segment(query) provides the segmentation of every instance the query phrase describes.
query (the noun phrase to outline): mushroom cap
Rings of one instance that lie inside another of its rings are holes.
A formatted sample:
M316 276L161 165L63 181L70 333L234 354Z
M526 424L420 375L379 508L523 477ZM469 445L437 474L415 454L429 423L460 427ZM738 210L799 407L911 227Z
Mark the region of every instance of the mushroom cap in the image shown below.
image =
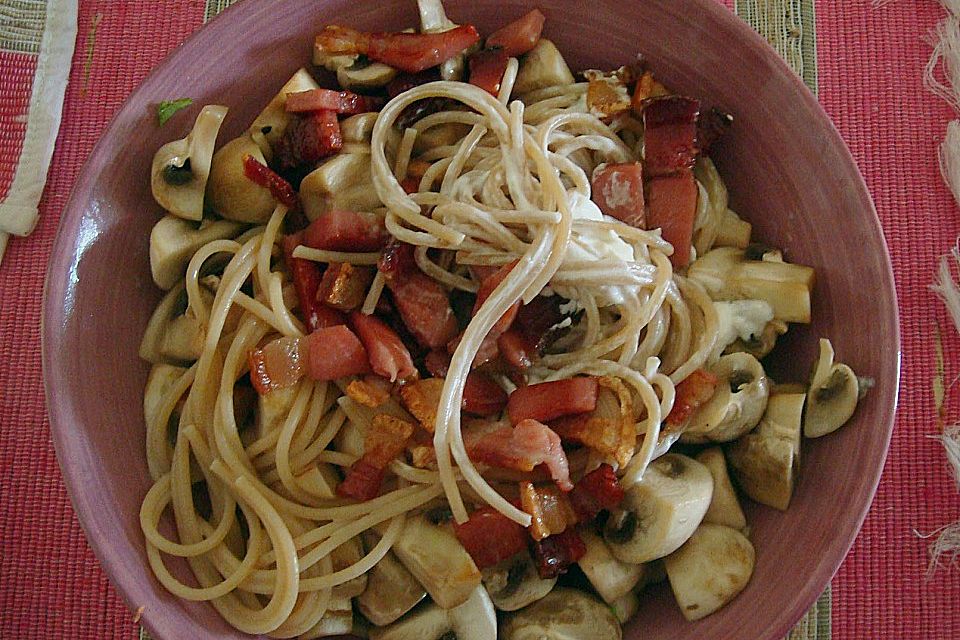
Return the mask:
M720 382L712 397L695 412L682 436L681 441L691 443L720 442L732 441L754 428L761 419L769 396L769 381L759 361L748 353L739 352L722 356L710 370L719 378Z
M244 156L249 155L261 163L266 164L265 158L260 148L249 135L243 135L229 142L214 154L207 189L211 207L222 217L231 220L250 223L262 223L267 221L275 208L276 202L270 191L249 179L245 174L243 162Z
M545 597L529 606L504 617L499 636L503 640L582 640L586 638L593 640L622 640L622 630L619 622L609 607L585 592L569 588L557 588Z
M835 431L848 421L856 409L859 393L859 382L854 372L848 365L834 362L834 351L829 339L820 339L820 355L811 377L811 382L806 401L806 407L804 415L803 432L805 436L810 438L819 437Z
M514 611L522 608L547 595L554 588L557 578L545 579L539 576L529 553L523 550L514 556L481 571L484 586L490 595L495 607L503 611Z

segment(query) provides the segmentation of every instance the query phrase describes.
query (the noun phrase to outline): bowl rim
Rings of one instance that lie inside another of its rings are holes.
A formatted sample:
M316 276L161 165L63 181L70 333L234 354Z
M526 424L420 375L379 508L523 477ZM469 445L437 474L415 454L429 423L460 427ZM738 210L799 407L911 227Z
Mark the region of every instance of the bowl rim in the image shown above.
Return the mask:
M134 98L148 87L161 70L187 54L196 42L214 38L233 23L262 12L269 7L271 0L243 0L228 7L210 21L200 26L153 67L117 109L81 167L62 211L43 286L40 334L45 398L55 453L71 503L88 542L105 573L131 611L146 600L147 591L135 572L124 571L111 556L104 529L90 502L78 488L86 474L86 459L70 454L83 439L81 431L70 428L75 422L76 409L72 397L53 399L68 374L58 361L63 324L68 315L63 305L50 302L65 300L65 294L76 284L70 279L71 267L84 250L74 241L100 172L110 155L108 148L124 121L132 116ZM848 533L824 555L808 577L808 583L821 585L819 590L797 600L779 626L770 630L769 638L783 638L810 608L836 573L855 542L873 502L885 466L894 427L900 387L902 349L898 300L892 263L880 219L861 170L835 124L807 85L761 35L718 0L686 0L702 12L704 20L716 22L719 28L731 30L746 41L747 46L765 50L777 71L786 76L806 108L821 115L829 136L828 144L837 149L843 161L852 168L857 178L851 186L857 199L867 203L871 239L882 248L884 282L880 283L882 292L892 301L889 324L896 346L881 364L879 374L890 375L891 392L889 402L880 408L883 446L871 461L868 499L863 502ZM139 621L157 640L164 640L157 622L164 609L163 605L146 609Z

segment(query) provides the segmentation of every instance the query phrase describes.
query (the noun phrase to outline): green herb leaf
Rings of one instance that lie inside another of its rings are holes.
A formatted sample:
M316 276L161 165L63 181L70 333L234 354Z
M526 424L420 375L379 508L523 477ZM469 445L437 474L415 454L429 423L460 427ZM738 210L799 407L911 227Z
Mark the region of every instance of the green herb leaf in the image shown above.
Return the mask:
M157 117L159 126L163 126L176 112L189 106L194 102L191 98L182 98L170 101L161 101L157 107Z

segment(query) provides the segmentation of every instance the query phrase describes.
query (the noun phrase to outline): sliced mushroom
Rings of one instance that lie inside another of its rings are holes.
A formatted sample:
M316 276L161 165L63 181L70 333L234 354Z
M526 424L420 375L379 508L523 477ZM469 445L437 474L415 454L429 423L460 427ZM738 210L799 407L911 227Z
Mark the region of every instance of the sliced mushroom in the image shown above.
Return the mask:
M580 530L580 536L586 546L586 552L578 562L581 569L599 595L608 603L612 603L635 588L642 578L645 571L643 564L635 564L622 562L614 556L604 540L592 531L587 528Z
M340 121L341 134L345 143L361 143L370 144L372 137L372 132L378 116L378 113L363 113L348 117Z
M750 241L752 230L752 225L748 222L742 219L732 210L726 209L720 221L717 235L714 242L714 246L725 246L741 248L747 247Z
M262 223L269 219L275 207L276 202L270 191L247 177L244 168L244 157L249 155L265 166L267 162L261 149L249 135L244 135L229 142L214 154L210 176L207 186L207 193L211 207L218 214L226 219L252 223Z
M504 617L500 630L500 639L505 640L622 640L621 625L609 607L585 592L570 588L557 588L545 597L529 606Z
M282 137L292 117L286 110L286 98L288 93L300 92L320 88L306 69L301 68L285 83L274 97L252 123L248 131L252 133L257 132L263 134L273 149Z
M604 528L604 538L614 556L624 562L638 564L664 557L675 550L687 540L702 520L709 506L713 490L713 481L709 471L703 464L681 454L666 454L651 463L641 480L629 487L619 508L612 511Z
M297 637L302 640L335 636L340 636L351 633L354 627L353 613L350 598L331 597L326 611L320 621L310 629Z
M734 353L722 357L710 370L719 378L720 382L712 397L693 414L687 427L680 440L688 443L723 442L732 441L755 427L762 417L769 395L769 383L762 366L757 359L747 353Z
M369 211L382 206L372 182L370 170L370 155L365 153L340 153L327 160L304 178L300 187L300 197L305 213L310 220L315 220L325 212L335 209L347 209L363 211Z
M458 26L447 17L441 0L417 0L417 3L421 21L421 33L436 33L448 31ZM444 80L461 81L464 75L464 54L460 53L441 63L440 68L441 78Z
M738 530L743 530L748 524L728 474L726 460L721 448L714 447L703 451L696 456L696 460L705 465L712 475L714 483L714 489L712 499L703 521L708 523L725 525Z
M264 394L258 394L258 403L257 440L282 426L294 403L297 391L297 387L279 388Z
M727 446L726 453L736 480L741 489L754 501L785 511L789 504L798 472L800 459L801 421L805 397L802 393L778 393L771 395L763 418L755 431L744 436Z
M218 131L227 112L227 107L216 105L208 105L201 110L191 131L185 138L167 143L158 150L153 159L151 171L151 188L156 202L173 215L189 220L198 221L202 219L205 188L209 174Z
M734 353L741 352L748 353L759 360L767 356L773 350L779 337L785 334L788 329L788 323L778 319L773 319L765 325L759 333L751 335L747 340L738 338L724 348L724 353Z
M348 540L333 550L330 555L334 572L350 567L360 561L365 554L359 537L355 537ZM332 596L338 598L350 598L361 595L367 586L369 576L365 573L347 582L332 588Z
M750 341L755 336L759 336L764 332L765 328L774 318L773 309L768 303L762 300L734 300L732 301L717 301L713 303L718 316L718 334L713 359L719 357L720 353L737 340L744 341ZM737 349L733 351L745 351L745 349Z
M435 149L440 147L457 145L470 131L470 126L465 124L448 122L435 125L423 130L419 132L415 140L413 150L415 154L421 154L431 149Z
M807 396L803 430L805 436L811 438L819 437L834 432L849 420L856 408L859 392L859 382L853 370L845 364L834 362L834 350L829 340L821 338L819 359L811 377L810 389Z
M495 565L482 570L482 581L496 608L503 611L514 611L522 608L547 595L553 588L556 583L556 578L544 579L539 576L530 554L524 551Z
M360 611L373 625L382 626L393 623L412 609L426 597L426 592L421 585L396 557L392 552L388 552L370 571L366 590L355 600ZM368 547L372 548L376 543L375 536L369 532L364 539Z
M312 495L322 498L331 498L335 497L335 490L340 481L340 478L333 466L325 463L317 463L311 466L297 477L297 482L306 491Z
M753 573L755 562L755 551L750 541L737 530L720 525L702 524L684 546L664 560L671 587L684 617L690 621L699 620L718 610L743 590Z
M639 608L639 597L635 591L630 591L611 603L609 603L617 619L621 625L626 624L628 620L634 616Z
M445 609L432 602L426 603L398 621L388 626L371 629L370 634L371 640L493 640L497 637L497 623L496 612L488 594L482 586L477 586L468 595L468 599L454 608Z
M574 78L567 64L553 42L545 38L541 38L533 49L522 57L513 90L514 94L521 94L553 86L574 83Z
M419 581L437 604L444 609L449 609L464 603L480 584L481 574L469 555L454 535L448 523L434 523L425 515L408 518L400 536L393 547L393 551L404 565Z
M764 254L751 253L750 246L746 250L732 247L717 247L703 255L690 265L688 276L703 286L714 300L730 300L749 299L764 300L773 308L775 318L788 322L810 323L810 295L814 281L814 270L809 267L766 258Z
M397 70L383 63L355 60L350 64L340 64L336 69L337 79L341 87L351 90L367 90L385 86L398 75Z
M172 215L167 215L160 219L151 230L149 252L150 256L151 272L154 281L161 289L168 290L184 277L188 263L199 248L211 241L235 237L241 230L243 225L225 220L210 221L206 220L201 222L199 227L194 223Z
M199 357L205 336L205 327L201 325L195 314L187 306L187 298L184 285L180 284L169 291L156 308L149 321L140 345L139 354L141 358L155 364L161 363L178 364L192 362Z

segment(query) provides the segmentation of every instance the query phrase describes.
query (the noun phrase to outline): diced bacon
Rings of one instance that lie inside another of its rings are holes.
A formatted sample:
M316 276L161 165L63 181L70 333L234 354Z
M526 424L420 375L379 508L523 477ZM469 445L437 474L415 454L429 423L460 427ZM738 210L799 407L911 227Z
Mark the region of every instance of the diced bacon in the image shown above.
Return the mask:
M566 494L562 493L555 485L546 485L536 486L530 482L525 481L520 483L520 492L522 509L531 516L530 533L534 540L539 541L551 535L561 533L577 523L577 517Z
M620 485L612 467L607 464L603 464L587 474L576 483L573 489L568 495L573 508L580 522L587 522L591 520L602 510L611 510L620 504L624 496L624 490Z
M352 115L372 111L373 104L366 96L362 96L349 91L339 91L321 88L287 94L285 106L287 112L303 112L326 111L336 113Z
M332 210L323 214L311 223L304 232L303 244L314 249L349 252L373 252L381 250L389 236L385 227L383 217L373 213L342 210Z
M432 350L426 355L424 363L428 372L435 377L441 378L445 378L448 372L451 360L450 354L443 350Z
M491 329L487 336L485 336L478 348L471 365L474 368L482 366L492 361L497 357L499 352L498 341L499 334L495 329ZM465 331L462 331L447 344L447 352L452 355L456 350L462 339Z
M398 279L411 273L419 271L415 261L413 245L401 242L393 238L389 238L387 242L383 247L378 262L378 270L383 273L387 281Z
M645 215L644 206L642 165L638 162L610 164L602 166L594 172L592 182L592 198L602 212L636 228L644 228Z
M280 169L285 171L305 165L311 167L321 159L334 155L341 150L343 142L342 135L335 111L317 111L300 117L293 116L277 146L276 153Z
M351 466L344 479L335 489L338 496L352 499L362 502L371 500L378 495L386 471L373 465L362 458Z
M366 351L357 336L347 326L340 325L318 329L305 338L307 353L308 372L311 378L320 381L329 381L352 375L358 375L369 371L370 367Z
M384 322L373 316L354 311L350 316L350 322L367 352L372 370L377 374L387 378L392 382L409 379L417 376L417 371L410 353L398 335Z
M613 117L629 110L631 106L631 97L625 84L615 75L605 75L589 78L586 96L586 105L589 113L609 122Z
M674 404L672 409L665 421L669 427L682 427L699 407L711 398L719 382L717 376L705 369L697 369L677 385Z
M633 412L633 401L631 393L619 378L605 376L598 379L599 390L596 409L589 413L567 416L552 422L551 426L564 442L572 442L585 445L604 455L614 459L622 467L627 465L635 452L636 444L636 430Z
M500 355L509 366L519 370L523 370L530 367L538 356L537 341L521 331L511 328L499 337L497 343Z
M301 350L301 339L293 337L281 337L270 342L258 349L254 349L249 353L250 379L256 391L262 395L277 389L292 386L304 375L305 365Z
M510 394L507 406L507 412L512 423L516 424L528 419L543 421L550 421L565 415L584 413L595 409L598 391L598 382L596 377L575 377L566 379L541 383L518 388Z
M491 275L485 278L478 289L473 311L474 316L493 292L501 284L517 265L520 260L515 260L510 263L504 265ZM491 330L497 337L509 328L518 314L521 304L518 300L504 313Z
M551 579L563 574L576 562L586 554L586 547L579 535L574 528L569 528L563 532L550 536L541 541L535 541L533 546L535 563L540 577L544 579Z
M359 379L351 381L348 385L345 390L346 395L354 401L366 407L375 408L380 406L386 402L390 397L390 383L385 379L378 376L365 376L364 379Z
M532 50L539 40L546 17L537 9L533 9L522 17L497 30L487 38L485 45L488 48L500 48L509 57L516 57Z
M560 307L565 300L557 295L551 296L538 296L521 307L517 317L515 326L526 334L542 341L550 329L565 319L565 314L561 312ZM537 346L542 348L542 344Z
M324 305L318 301L317 294L322 278L320 266L314 262L292 256L293 251L301 242L302 233L283 237L282 244L285 261L290 271L298 299L300 312L309 332L313 332L320 328L345 324L345 319L341 313Z
M507 404L507 394L490 376L483 372L474 370L469 373L464 386L462 407L464 412L477 416L485 417L499 414Z
M652 98L663 96L669 93L667 89L660 83L656 81L653 75L650 71L645 71L637 81L631 101L631 107L634 113L639 116L642 115L646 101Z
M539 464L545 464L550 472L551 477L562 490L569 491L572 487L569 477L569 465L559 437L545 425L535 420L523 420L514 428L504 427L484 435L467 447L472 460L492 466L528 472Z
M435 430L436 417L444 382L443 378L428 378L430 379L417 380L403 386L400 390L401 399L404 406L419 422L423 428L431 433Z
M357 266L347 263L330 263L324 272L317 294L318 300L324 304L338 310L348 312L360 307L366 297L367 291L374 277L374 271L371 267Z
M467 521L461 524L454 524L454 533L479 569L482 569L496 564L526 550L529 540L529 536L523 527L504 516L491 507L482 507L472 513Z
M378 413L374 418L364 438L364 454L363 458L375 466L384 468L404 451L410 438L414 432L415 424L385 413Z
M345 27L329 25L316 36L315 49L328 54L365 54L371 59L409 73L415 73L438 65L470 47L479 40L479 34L473 25L463 25L444 32L423 34L411 33L371 33L361 32Z
M698 189L691 170L685 170L676 175L652 178L648 186L646 225L648 229L661 228L663 238L673 246L674 251L670 258L672 265L676 268L685 266L690 262L693 231L697 207Z
M502 49L497 48L478 51L469 57L469 83L479 87L496 97L499 92L502 79L507 67L509 57Z
M394 304L404 323L416 340L425 347L435 349L446 345L457 332L457 322L446 292L438 282L420 272L416 271L406 276L387 280L387 286L391 293Z
M414 194L418 192L420 187L420 178L413 176L406 176L400 183L405 193L410 194Z
M243 156L244 176L259 185L268 189L276 200L289 208L295 208L298 203L297 195L290 184L276 173L250 155Z
M671 175L681 171L692 169L697 155L696 140L699 102L693 99L677 96L671 96L649 100L644 109L644 145L645 167L648 174L653 177Z

